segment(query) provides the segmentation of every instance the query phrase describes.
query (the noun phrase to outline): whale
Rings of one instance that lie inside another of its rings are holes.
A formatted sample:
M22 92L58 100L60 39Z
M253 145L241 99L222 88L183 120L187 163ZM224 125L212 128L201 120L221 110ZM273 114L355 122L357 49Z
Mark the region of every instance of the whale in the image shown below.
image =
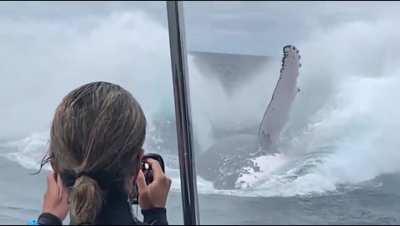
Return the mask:
M260 167L253 160L258 157L268 155L273 155L278 153L277 145L284 127L290 118L290 112L294 101L297 94L300 90L298 84L299 71L301 66L299 50L294 45L287 45L283 47L283 54L279 76L271 98L266 108L264 115L256 128L244 130L236 133L229 133L224 136L219 136L217 140L207 150L200 153L196 153L196 167L198 175L206 180L211 181L216 189L239 189L241 186L237 179L244 175L260 171ZM240 82L232 82L226 84L226 88L230 93L234 84L240 84ZM231 76L232 79L238 79L240 73L234 72ZM250 66L254 67L261 64L262 60L257 60ZM206 59L213 61L211 57L207 55ZM205 64L198 59L200 63Z

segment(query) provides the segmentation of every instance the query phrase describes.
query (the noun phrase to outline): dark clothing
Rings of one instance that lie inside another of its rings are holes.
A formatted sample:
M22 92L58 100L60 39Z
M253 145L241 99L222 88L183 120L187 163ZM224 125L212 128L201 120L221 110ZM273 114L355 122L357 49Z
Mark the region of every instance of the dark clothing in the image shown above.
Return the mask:
M137 218L133 216L132 210L131 206L127 200L127 196L119 194L120 195L112 195L108 197L107 202L103 208L97 220L96 224L115 225L168 225L166 213L166 208L157 208L145 210L141 210L144 217L144 222L140 222ZM57 217L51 214L47 213L42 213L38 219L38 225L60 225L62 224L61 220ZM74 224L72 220L70 224Z
M48 213L42 213L39 217L37 222L38 222L39 225L62 225L62 221L57 217L52 214Z

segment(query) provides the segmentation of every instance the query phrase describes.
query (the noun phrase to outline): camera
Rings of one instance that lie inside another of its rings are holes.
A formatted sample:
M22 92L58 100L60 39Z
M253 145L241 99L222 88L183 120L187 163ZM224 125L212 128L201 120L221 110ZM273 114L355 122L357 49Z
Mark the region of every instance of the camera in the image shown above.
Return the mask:
M153 180L153 171L149 163L146 162L146 160L150 158L156 160L157 160L160 165L163 172L165 173L165 167L164 162L161 156L157 154L153 153L151 153L144 155L142 158L141 165L141 169L145 177L145 180L147 184L150 184Z
M150 164L146 161L149 159L153 159L157 161L160 165L163 172L165 173L165 165L162 157L158 154L152 153L148 153L143 156L141 161L140 166L145 178L146 184L151 184L154 178L153 175L153 171ZM136 184L135 183L134 188L135 189L132 193L134 197L130 197L130 200L131 204L138 204L138 189Z

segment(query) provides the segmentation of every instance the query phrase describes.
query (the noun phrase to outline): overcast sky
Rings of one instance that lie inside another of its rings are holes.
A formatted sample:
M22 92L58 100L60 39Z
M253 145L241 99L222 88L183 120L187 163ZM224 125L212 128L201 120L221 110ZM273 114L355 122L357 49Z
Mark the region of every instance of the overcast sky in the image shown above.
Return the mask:
M188 35L188 43L191 49L198 49L234 52L238 53L243 52L265 55L271 55L278 48L280 49L284 45L290 43L295 44L309 37L312 32L317 29L327 29L332 28L342 23L347 23L353 21L373 21L389 15L398 13L400 8L400 3L394 2L390 3L380 2L207 2L203 3L195 2L188 2L185 9Z
M353 21L373 21L383 17L392 15L400 11L400 3L396 2L246 2L184 2L187 34L187 42L190 50L244 53L270 55L284 44L298 42L307 38L313 30L333 27L338 24ZM105 16L116 12L133 11L142 11L165 27L167 23L165 2L0 2L0 18L23 18L30 17L36 20L52 18L52 20L72 21L89 16ZM268 49L264 43L268 43Z

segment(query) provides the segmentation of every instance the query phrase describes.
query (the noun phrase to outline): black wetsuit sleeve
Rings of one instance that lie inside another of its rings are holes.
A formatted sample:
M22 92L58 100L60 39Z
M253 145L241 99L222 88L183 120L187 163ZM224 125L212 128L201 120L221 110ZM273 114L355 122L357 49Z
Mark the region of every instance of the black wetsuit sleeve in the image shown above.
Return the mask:
M143 215L144 219L143 220L144 222L142 223L149 225L168 225L167 217L165 208L151 208L153 209L143 210L141 211Z
M62 225L62 221L56 216L52 214L48 213L42 213L39 217L37 222L38 222L39 225Z

